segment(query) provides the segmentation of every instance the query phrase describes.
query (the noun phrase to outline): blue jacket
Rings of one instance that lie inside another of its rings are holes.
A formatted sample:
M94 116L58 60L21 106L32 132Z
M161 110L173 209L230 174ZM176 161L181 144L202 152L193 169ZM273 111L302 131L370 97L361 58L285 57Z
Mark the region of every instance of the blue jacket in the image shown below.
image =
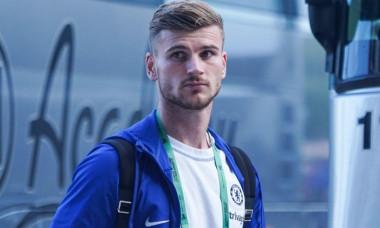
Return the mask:
M172 182L172 175L171 166L165 149L160 139L154 110L150 115L131 127L120 132L116 135L136 145L136 180L134 192L134 200L129 227L142 228L149 216L149 221L171 221L154 227L169 227L176 228L180 227L180 209L175 187ZM51 223L51 227L114 227L115 225L118 202L119 164L117 152L111 146L102 144L95 147L84 159L75 170L72 183L68 190L67 194L61 203ZM256 171L256 196L253 219L248 227L265 228L265 222L260 181ZM218 148L225 152L228 164L235 173L243 187L243 178L234 161L226 142L211 130L210 131Z

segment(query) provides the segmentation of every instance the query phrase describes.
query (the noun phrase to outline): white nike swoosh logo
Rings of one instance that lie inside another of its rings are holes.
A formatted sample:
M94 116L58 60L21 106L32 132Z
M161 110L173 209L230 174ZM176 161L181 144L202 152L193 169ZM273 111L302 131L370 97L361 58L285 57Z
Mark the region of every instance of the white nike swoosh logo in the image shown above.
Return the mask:
M151 222L149 220L149 216L145 222L145 226L148 227L150 227L166 223L167 223L171 220L165 220L161 221Z

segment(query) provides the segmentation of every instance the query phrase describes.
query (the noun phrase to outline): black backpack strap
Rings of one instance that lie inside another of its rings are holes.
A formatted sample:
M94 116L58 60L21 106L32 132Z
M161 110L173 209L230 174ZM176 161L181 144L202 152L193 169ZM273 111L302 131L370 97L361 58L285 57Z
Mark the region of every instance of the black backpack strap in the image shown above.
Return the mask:
M118 188L119 196L119 201L117 210L116 225L115 227L120 228L124 228L128 227L128 225L133 199L134 186L135 178L135 148L131 143L127 141L122 138L116 137L106 139L101 144L109 144L115 148L119 155L119 190Z
M245 206L245 215L244 222L250 222L252 219L255 201L256 181L255 170L247 154L239 148L234 146L229 145L232 154L238 167L244 178L244 184Z

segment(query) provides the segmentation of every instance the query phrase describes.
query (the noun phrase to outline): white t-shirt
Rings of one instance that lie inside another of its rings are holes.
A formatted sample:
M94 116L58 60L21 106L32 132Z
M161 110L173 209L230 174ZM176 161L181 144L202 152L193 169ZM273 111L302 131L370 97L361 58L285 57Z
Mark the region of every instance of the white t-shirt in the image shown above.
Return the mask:
M181 181L181 184L185 200L185 205L190 228L199 228L222 227L222 209L220 197L220 192L219 179L214 160L214 155L212 147L207 149L199 149L191 147L180 142L169 136L170 142L173 149ZM219 150L227 185L227 190L229 209L229 219L230 227L234 228L243 226L244 214L245 209L244 200L244 194L240 184L235 174L231 171L226 162L225 153Z

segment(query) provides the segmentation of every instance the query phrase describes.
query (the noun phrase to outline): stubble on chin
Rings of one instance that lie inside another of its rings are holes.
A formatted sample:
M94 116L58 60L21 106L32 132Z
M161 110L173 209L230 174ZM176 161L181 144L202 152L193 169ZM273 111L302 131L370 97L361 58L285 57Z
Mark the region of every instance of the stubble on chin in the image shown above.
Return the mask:
M180 96L176 96L173 92L173 87L167 84L162 85L159 80L158 82L158 87L160 91L161 95L161 99L168 105L173 108L179 108L183 109L196 111L198 110L202 110L208 107L212 102L219 92L220 90L220 83L218 84L217 89L214 94L210 94L206 97L204 98L200 98L195 100L189 99L184 98ZM199 93L201 92L194 90L190 96L195 96Z

